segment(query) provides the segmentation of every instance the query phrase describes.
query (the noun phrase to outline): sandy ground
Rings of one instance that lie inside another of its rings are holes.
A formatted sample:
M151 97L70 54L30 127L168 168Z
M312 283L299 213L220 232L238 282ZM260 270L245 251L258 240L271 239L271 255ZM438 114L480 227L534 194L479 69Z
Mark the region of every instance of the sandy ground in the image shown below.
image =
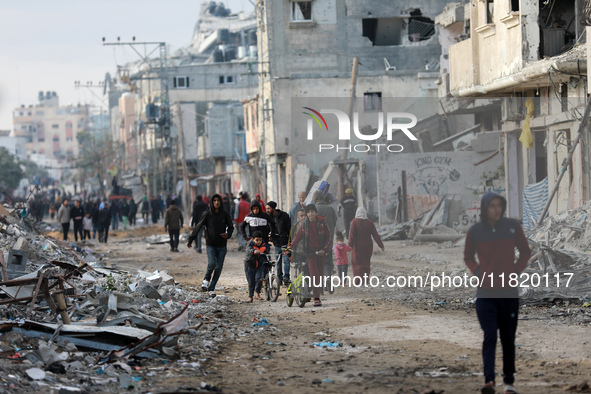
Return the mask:
M224 345L215 358L208 360L203 370L196 371L194 379L171 374L161 377L151 389L160 392L190 391L205 382L227 393L248 393L264 389L299 392L390 392L413 393L477 393L483 381L480 351L482 336L476 317L472 289L446 289L436 292L406 288L338 288L334 294L323 296L324 307L315 308L308 304L304 308L288 307L283 293L276 303L266 302L244 303L247 294L243 268L243 253L237 252L237 242L232 238L217 292L237 301L230 306L240 324L249 330L254 319L266 318L271 325ZM570 392L586 392L584 383L591 380L589 325L578 324L551 313L552 304L521 307L517 340L517 366L516 385L521 393L561 393L570 388ZM181 253L170 253L168 245L148 245L143 237L164 232L161 227L151 227L115 232L107 245L90 242L90 248L103 255L108 264L122 268L165 269L184 285L200 286L207 263L206 254L198 254L181 243ZM373 255L372 272L382 279L389 275L425 274L429 272L465 273L461 247L434 245L412 245L405 241L386 241L386 252ZM324 350L312 344L321 341L339 342L339 347ZM497 351L497 371L501 369L500 342Z

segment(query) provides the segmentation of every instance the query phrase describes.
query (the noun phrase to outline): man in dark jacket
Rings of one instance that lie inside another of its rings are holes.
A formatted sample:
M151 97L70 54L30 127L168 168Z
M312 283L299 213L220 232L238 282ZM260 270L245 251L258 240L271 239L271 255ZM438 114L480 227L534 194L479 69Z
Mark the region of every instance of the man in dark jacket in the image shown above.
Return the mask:
M78 240L78 235L80 235L80 239L83 240L83 228L82 223L84 216L84 211L79 200L74 200L74 206L71 208L70 215L73 220L75 241L76 243Z
M150 205L152 216L152 222L153 224L157 224L159 218L160 206L159 202L156 198L156 196L152 196L151 200L150 201Z
M181 211L178 207L175 199L171 199L170 206L167 210L165 214L165 222L164 226L166 231L169 233L170 239L171 252L179 252L178 247L179 240L180 230L183 226L183 215Z
M123 226L124 230L127 230L127 225L129 221L130 210L130 206L127 204L127 200L123 199L121 203L120 210L121 215L123 223Z
M120 215L120 209L119 205L116 200L112 200L110 207L109 207L111 215L111 226L113 230L117 230L118 228L119 221Z
M133 198L131 198L129 206L130 206L129 221L130 226L135 226L138 207Z
M222 198L219 194L215 194L212 198L210 204L210 210L204 214L196 225L188 240L187 246L191 248L193 243L202 227L206 225L206 240L208 260L208 266L202 286L202 291L209 291L210 297L215 297L215 287L221 274L226 253L227 253L227 239L231 238L234 228L232 219L228 213L223 209Z
M148 201L146 196L145 195L142 199L141 206L142 217L143 221L146 226L149 224L149 215L151 207L150 206L150 201Z
M273 239L274 247L274 254L283 254L282 259L283 259L283 267L280 263L277 269L277 275L280 281L284 283L285 286L288 286L290 282L290 266L289 257L282 252L282 247L287 247L291 228L291 221L289 215L285 212L277 209L277 203L273 201L268 201L266 208L267 213L274 219L277 230L277 236Z
M98 219L99 231L98 229L99 237L99 242L107 243L108 237L109 227L111 223L112 217L109 205L106 201L103 206L100 210L98 215Z
M190 224L191 227L195 227L203 215L208 209L208 205L204 202L201 195L198 195L193 205L192 214ZM196 249L197 253L202 253L202 239L203 227L198 234L196 240Z
M517 221L503 217L506 209L506 199L490 191L481 198L481 221L470 228L466 237L464 253L464 260L471 272L479 278L479 285L477 289L476 311L484 336L482 352L485 382L481 393L495 393L495 356L498 330L503 350L503 380L506 385L505 392L517 392L513 386L515 369L515 337L518 320L519 305L518 288L511 285L513 278L517 284L517 278L526 267L532 253L527 240L521 227ZM515 262L515 247L519 250L519 259ZM477 253L478 262L474 259Z
M277 233L275 222L266 212L262 212L261 206L258 200L254 199L251 203L251 213L246 216L243 222L240 226L240 231L247 242L252 238L255 231L259 231L262 233L264 244L268 244L270 238L269 235L271 235L271 240Z

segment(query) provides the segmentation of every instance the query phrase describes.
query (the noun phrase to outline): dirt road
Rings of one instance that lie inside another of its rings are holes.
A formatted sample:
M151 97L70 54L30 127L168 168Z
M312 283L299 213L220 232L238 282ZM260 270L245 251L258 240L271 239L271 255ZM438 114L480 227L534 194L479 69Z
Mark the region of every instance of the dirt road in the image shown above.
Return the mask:
M243 303L247 296L243 265L243 253L238 253L236 241L232 239L217 293L236 301L229 305L235 323L243 327L245 334L222 344L215 357L204 362L192 376L169 374L157 378L150 388L155 391L186 391L199 388L202 382L228 393L248 393L266 389L278 392L380 392L427 393L431 392L460 393L478 392L483 380L480 350L482 336L476 317L472 290L447 288L439 291L409 287L338 288L334 294L323 297L324 306L287 307L284 293L276 303L267 302ZM569 317L576 313L586 314L580 302L522 306L517 338L517 366L516 385L521 393L564 393L567 388L572 392L591 392L584 384L591 379L589 323L581 324ZM166 269L183 285L200 286L206 266L206 253L200 254L181 245L181 253L170 253L167 245L148 246L142 237L157 230L152 228L141 232L115 233L108 245L97 245L96 250L105 255L105 260L124 268ZM411 245L403 241L386 242L386 253L373 255L372 274L379 276L382 285L388 275L426 275L429 271L463 275L462 248L436 245ZM338 348L321 348L313 344L323 342L338 342ZM266 318L269 326L255 327L250 325ZM497 371L501 370L500 343L497 352Z

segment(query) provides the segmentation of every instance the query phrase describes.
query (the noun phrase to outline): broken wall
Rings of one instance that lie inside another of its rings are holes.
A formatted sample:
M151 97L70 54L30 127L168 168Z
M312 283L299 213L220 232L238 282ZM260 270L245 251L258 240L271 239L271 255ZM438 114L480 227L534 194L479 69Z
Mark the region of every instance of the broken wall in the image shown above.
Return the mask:
M492 186L486 186L483 177L484 173L494 173L502 164L502 158L499 154L477 166L473 165L490 155L469 151L459 152L418 153L395 155L381 155L378 160L378 165L382 218L383 222L392 222L398 201L395 194L402 183L402 171L406 171L408 201L415 197L417 201L421 201L419 208L427 211L440 199L445 196L454 196L462 202L464 208L476 208L479 215L479 203L482 193L486 191L493 191L504 194L498 183Z

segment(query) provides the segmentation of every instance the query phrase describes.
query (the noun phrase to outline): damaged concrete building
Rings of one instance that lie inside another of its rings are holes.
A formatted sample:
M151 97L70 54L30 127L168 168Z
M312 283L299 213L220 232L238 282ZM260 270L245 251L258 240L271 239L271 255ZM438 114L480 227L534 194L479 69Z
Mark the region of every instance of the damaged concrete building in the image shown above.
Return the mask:
M267 167L257 190L263 188L267 196L285 207L294 201L298 191L306 189L317 179L323 179L332 165L354 167L355 178L363 178L363 185L351 180L362 199L376 189L375 152L351 152L345 160L340 152L318 152L305 137L306 121L301 122L293 117L300 113L301 106L314 107L311 100L321 97L348 101L353 90L356 111L369 116L386 110L386 97L436 97L439 62L441 50L433 18L441 13L446 2L429 0L388 2L378 1L345 1L327 0L274 2L259 0L256 5L258 28L259 76L259 97L246 102L246 113L257 113L258 123L246 122L247 147L249 166L254 170L261 161ZM326 180L336 185L338 172L333 170ZM330 189L336 197L342 186ZM359 62L352 74L355 57ZM366 177L358 177L364 170Z
M192 201L197 194L233 191L241 187L240 165L245 161L245 145L243 113L241 101L253 95L258 87L256 64L256 21L254 14L232 13L220 3L204 2L190 44L169 55L166 48L160 50L160 58L148 58L119 67L120 81L118 89L129 92L120 99L116 111L120 116L113 121L121 125L121 135L117 137L126 151L121 160L135 160L137 164L120 166L142 173L145 187L150 194L175 193ZM123 141L131 141L137 138L137 154L133 154L133 147ZM189 186L183 186L185 177ZM132 122L124 123L129 118Z
M445 100L467 103L475 98L491 100L501 107L489 122L491 129L501 131L492 145L496 144L503 160L504 184L500 190L508 200L508 216L522 218L526 228L535 224L538 220L560 173L566 172L549 207L550 214L577 207L590 198L588 160L591 140L587 132L582 133L580 144L576 143L588 92L586 30L584 24L583 1L575 0L536 1L532 0L486 0L451 4L437 17L443 39L442 73L439 93ZM572 164L563 169L562 165L572 148ZM495 111L486 111L490 116Z

